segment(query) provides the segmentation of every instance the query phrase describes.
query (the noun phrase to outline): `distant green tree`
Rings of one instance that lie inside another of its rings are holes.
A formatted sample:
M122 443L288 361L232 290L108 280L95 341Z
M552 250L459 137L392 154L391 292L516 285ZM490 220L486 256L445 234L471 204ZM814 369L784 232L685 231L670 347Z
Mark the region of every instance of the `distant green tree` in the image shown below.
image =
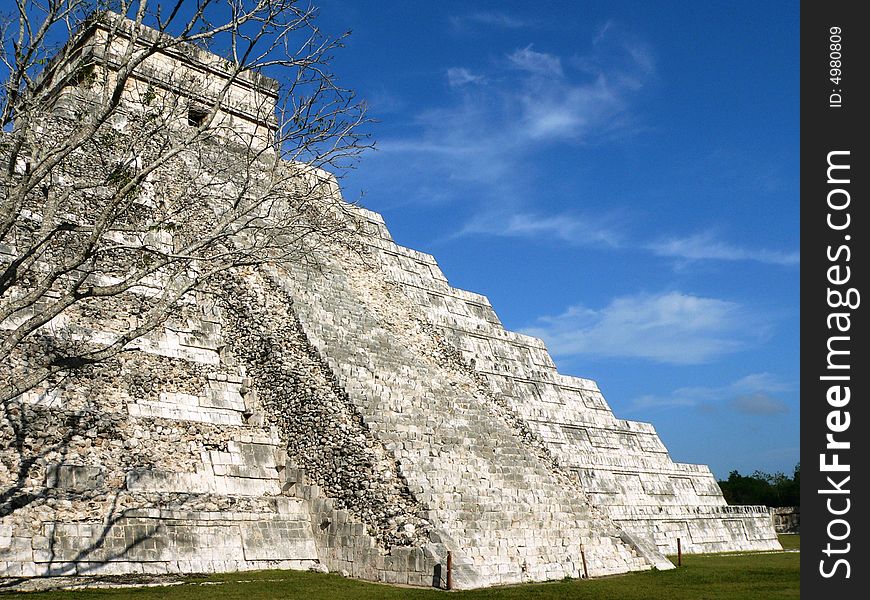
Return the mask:
M772 507L791 506L800 506L800 462L795 466L792 478L781 472L770 474L757 470L750 476L741 475L737 470L731 471L727 480L718 482L727 503L734 505L742 504L757 505L764 505Z

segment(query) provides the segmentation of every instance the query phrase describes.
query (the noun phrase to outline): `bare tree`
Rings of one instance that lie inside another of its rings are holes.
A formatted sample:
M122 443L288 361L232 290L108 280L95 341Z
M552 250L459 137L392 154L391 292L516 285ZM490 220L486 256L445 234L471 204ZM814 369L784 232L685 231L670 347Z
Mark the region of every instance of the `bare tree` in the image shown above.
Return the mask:
M163 323L197 288L228 269L305 254L314 236L342 234L354 226L326 169L343 167L369 144L360 127L365 124L364 107L338 85L329 69L331 54L343 40L326 38L315 24L316 10L295 0L113 0L15 0L12 14L2 15L4 85L0 94L0 268L0 401L5 403L72 370L111 358Z

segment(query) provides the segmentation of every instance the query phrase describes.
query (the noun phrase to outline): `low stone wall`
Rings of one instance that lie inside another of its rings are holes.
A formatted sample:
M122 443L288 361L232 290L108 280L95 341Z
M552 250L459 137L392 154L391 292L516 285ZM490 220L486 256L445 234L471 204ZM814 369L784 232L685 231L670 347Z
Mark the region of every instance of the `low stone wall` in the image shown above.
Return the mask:
M166 574L177 573L203 573L282 568L305 568L316 563L318 558L311 532L307 511L299 500L285 499L285 506L275 514L212 511L208 512L150 509L131 510L110 521L83 521L71 523L49 522L42 524L37 535L27 536L9 526L0 529L0 540L6 537L9 545L0 550L0 576L15 577L74 575L108 575L132 573Z
M796 507L776 507L770 509L770 516L773 526L777 533L800 533L800 506Z
M615 519L621 526L637 535L653 540L663 554L676 554L678 538L683 553L711 553L715 552L780 550L780 545L771 527L767 506L699 506L690 511L682 507L639 506L634 508L622 507Z

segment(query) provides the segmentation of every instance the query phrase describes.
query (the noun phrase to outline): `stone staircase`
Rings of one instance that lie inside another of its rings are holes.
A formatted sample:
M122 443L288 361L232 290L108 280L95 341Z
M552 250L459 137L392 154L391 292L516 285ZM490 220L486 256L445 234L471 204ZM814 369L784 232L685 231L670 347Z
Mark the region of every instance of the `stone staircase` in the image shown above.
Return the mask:
M541 448L531 447L508 422L452 353L419 323L413 305L354 256L346 254L340 262L334 253L318 269L292 264L273 274L276 282L289 294L309 341L318 349L379 440L392 452L411 491L426 508L446 546L461 555L458 564L472 567L477 579L463 583L466 587L580 576L582 547L590 577L650 568L650 559L638 556L634 548L621 539L621 530L608 518L594 510L576 486L542 457Z

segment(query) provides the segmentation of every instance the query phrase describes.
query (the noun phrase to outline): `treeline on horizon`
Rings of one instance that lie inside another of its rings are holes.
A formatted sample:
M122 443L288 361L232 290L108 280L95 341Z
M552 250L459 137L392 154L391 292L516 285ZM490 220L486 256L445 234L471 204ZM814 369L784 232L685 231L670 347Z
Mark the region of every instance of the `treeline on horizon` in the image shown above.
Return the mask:
M731 471L727 480L717 481L728 505L762 505L773 507L800 506L800 462L795 466L792 478L780 472L772 474L756 471L750 476L741 475L737 470Z

